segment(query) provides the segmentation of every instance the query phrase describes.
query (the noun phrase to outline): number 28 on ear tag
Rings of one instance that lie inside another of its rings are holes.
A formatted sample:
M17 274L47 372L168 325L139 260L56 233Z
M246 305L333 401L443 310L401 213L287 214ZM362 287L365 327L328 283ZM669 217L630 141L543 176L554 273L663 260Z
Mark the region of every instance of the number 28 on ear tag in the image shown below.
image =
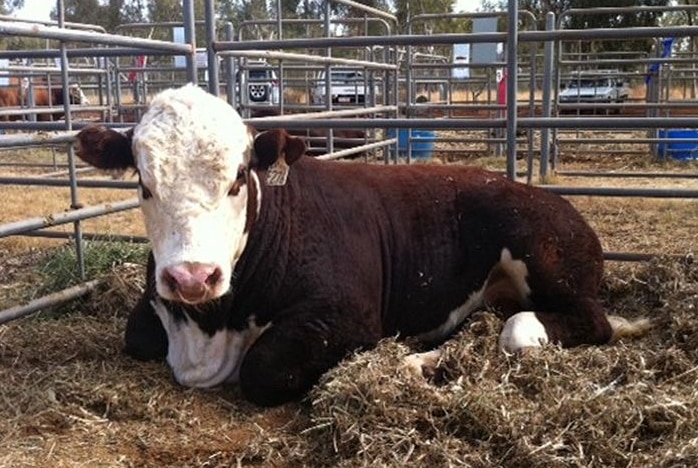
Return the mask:
M289 167L284 158L283 157L279 157L274 164L273 164L268 168L267 173L266 182L268 186L282 186L286 184L289 172Z

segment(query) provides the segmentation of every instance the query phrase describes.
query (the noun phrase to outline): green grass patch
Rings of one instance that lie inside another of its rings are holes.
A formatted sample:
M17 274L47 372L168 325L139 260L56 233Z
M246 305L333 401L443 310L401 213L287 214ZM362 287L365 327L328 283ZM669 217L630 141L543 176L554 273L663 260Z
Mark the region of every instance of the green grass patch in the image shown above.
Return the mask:
M116 266L127 263L145 264L149 249L146 244L140 244L121 242L102 242L91 241L84 243L85 280L96 279L112 270ZM43 281L38 293L42 295L58 291L82 282L79 272L76 248L71 245L56 250L48 256L46 263L38 268L38 272Z
M76 249L73 245L67 245L48 253L43 265L37 266L37 275L40 279L39 286L32 290L28 301L90 280L97 279L107 274L119 265L127 263L146 264L149 249L148 245L122 242L91 241L84 243L85 280L80 278ZM83 303L78 299L67 303L54 307L49 316L55 313L64 314L77 311Z

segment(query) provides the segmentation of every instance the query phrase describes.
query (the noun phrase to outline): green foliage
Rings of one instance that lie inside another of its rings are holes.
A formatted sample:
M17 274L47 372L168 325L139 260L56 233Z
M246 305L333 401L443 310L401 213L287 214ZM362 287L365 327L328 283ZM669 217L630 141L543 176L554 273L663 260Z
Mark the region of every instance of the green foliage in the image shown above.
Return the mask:
M13 11L22 7L24 3L24 0L0 0L0 13L5 14L11 13Z
M3 37L0 37L0 50L10 50L21 49L26 39L24 38L13 36L7 36ZM15 10L20 8L24 5L24 0L0 0L0 14L4 15L11 13ZM38 43L38 39L30 42L34 44Z
M116 266L125 263L146 263L148 249L147 245L121 242L98 242L85 242L84 247L86 279L91 280L107 273ZM41 279L41 287L35 291L36 297L61 290L80 283L77 265L77 258L74 246L67 245L50 254L43 266L39 267L38 272Z
M411 0L395 0L395 14L398 19L398 23L401 33L406 33L408 22L417 15L428 14L447 14L453 11L454 0L424 0L415 2ZM456 32L468 32L470 20L456 20L443 18L434 20L416 22L412 32L415 34L432 34Z
M0 38L0 50L18 50L39 49L43 47L45 43L45 39L19 36L8 36Z
M144 0L65 0L64 4L66 21L97 25L104 27L109 32L114 32L116 27L121 24L144 21L146 19L144 15L145 10ZM51 19L56 20L58 16L55 5L51 11Z
M530 11L537 18L539 30L545 29L545 17L548 12L553 12L556 18L560 18L562 13L571 9L580 9L620 7L663 6L669 5L672 0L523 0L519 0L518 5L519 9ZM645 12L632 11L634 12L595 14L576 13L572 15L566 15L561 25L565 29L580 29L646 27L657 26L662 18L662 13L644 11ZM573 52L594 53L600 53L614 51L650 51L654 42L651 38L647 39L600 41L586 41L582 44L577 44L578 49ZM508 0L486 1L486 9L491 10L506 11Z
M662 12L642 11L636 11L627 13L613 14L578 14L570 16L564 26L569 29L618 28L644 27L657 26L662 15ZM597 41L579 45L582 52L636 51L650 52L655 41L651 37L646 39L616 40ZM604 0L570 0L571 7L582 8L613 7L666 6L670 0L616 0L612 1Z
M65 0L65 21L99 25L113 33L117 25L138 22L162 22L183 21L182 0ZM257 20L274 20L280 15L285 19L318 19L323 17L325 9L325 0L281 0L279 13L276 1L260 0L216 0L214 4L217 17L222 21L232 21L236 32L244 21ZM452 11L455 0L358 0L356 2L381 11L395 13L398 18L398 32L404 32L408 18L420 13L448 13ZM385 31L383 25L372 21L367 26L362 23L342 28L346 34L361 35L384 35ZM330 1L331 14L335 18L363 18L367 15L360 9ZM276 25L246 28L245 37L255 39L267 39L274 38L276 34ZM308 29L301 25L286 25L283 32L284 37L307 37ZM427 25L433 33L453 31L453 23L448 20L437 20L435 26ZM204 0L194 0L195 15L197 19L204 19ZM171 39L166 32L156 30L152 37L159 39ZM0 5L8 5L23 2L23 0L0 0ZM52 7L52 18L56 20L55 2Z

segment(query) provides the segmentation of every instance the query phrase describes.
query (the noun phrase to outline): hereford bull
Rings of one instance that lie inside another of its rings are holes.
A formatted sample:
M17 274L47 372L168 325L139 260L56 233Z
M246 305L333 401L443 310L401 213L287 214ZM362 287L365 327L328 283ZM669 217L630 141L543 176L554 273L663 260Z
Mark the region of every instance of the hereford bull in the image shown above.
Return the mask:
M33 90L34 96L34 103L36 107L56 107L63 106L65 101L62 87L43 88L37 87ZM22 87L7 87L5 88L0 88L0 108L28 106L27 90ZM69 86L69 96L70 104L78 105L85 104L89 104L89 101L80 87L76 82ZM37 121L55 121L64 117L64 112L59 111L52 113L41 113L37 114ZM15 114L17 115L0 115L0 121L14 121L23 119L24 115Z
M595 233L569 202L554 194L476 168L437 166L392 166L322 161L304 156L305 143L280 129L254 134L227 103L191 85L158 94L137 126L125 134L99 126L88 127L78 134L79 154L86 162L103 169L135 168L139 175L139 196L152 251L147 273L148 289L127 320L126 352L140 359L166 358L178 383L202 388L238 380L246 398L261 405L273 405L301 396L330 368L353 350L369 348L385 336L413 336L432 344L446 339L474 311L487 307L499 310L507 320L500 335L500 346L506 353L554 342L566 347L609 343L615 332L597 297L603 269L602 249Z

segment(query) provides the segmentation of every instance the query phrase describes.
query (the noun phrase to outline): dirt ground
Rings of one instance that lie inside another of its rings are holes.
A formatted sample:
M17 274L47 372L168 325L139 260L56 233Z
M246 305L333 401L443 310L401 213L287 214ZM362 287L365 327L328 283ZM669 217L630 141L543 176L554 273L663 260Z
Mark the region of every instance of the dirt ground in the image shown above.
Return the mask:
M175 384L165 363L140 363L125 356L121 350L125 318L142 287L143 266L125 265L113 269L100 289L85 299L78 311L65 314L43 313L0 326L0 467L146 467L176 466L346 467L460 466L493 467L698 466L698 278L693 257L698 248L698 200L570 197L598 232L606 250L664 254L676 256L642 263L609 262L601 295L608 310L625 317L649 317L657 326L642 338L607 346L561 350L553 346L518 357L504 356L495 349L500 320L485 312L472 319L458 336L446 343L439 371L433 380L416 379L399 371L401 360L411 351L405 344L387 340L376 349L350 358L326 376L304 401L263 410L244 402L235 387L227 386L206 391L187 389ZM0 241L0 306L11 306L18 290L32 286L34 267L44 260L46 250L63 242L12 237ZM659 163L639 154L581 156L570 150L560 155L560 170L651 171L698 173L697 163ZM2 188L4 210L0 223L62 210L67 206L65 189ZM582 178L556 176L556 185L698 188L696 178ZM137 213L126 213L88 225L89 231L143 233ZM479 157L455 159L445 144L437 146L435 159L456 164L476 164L502 169L501 159ZM81 190L84 202L99 203L130 198L130 191Z

